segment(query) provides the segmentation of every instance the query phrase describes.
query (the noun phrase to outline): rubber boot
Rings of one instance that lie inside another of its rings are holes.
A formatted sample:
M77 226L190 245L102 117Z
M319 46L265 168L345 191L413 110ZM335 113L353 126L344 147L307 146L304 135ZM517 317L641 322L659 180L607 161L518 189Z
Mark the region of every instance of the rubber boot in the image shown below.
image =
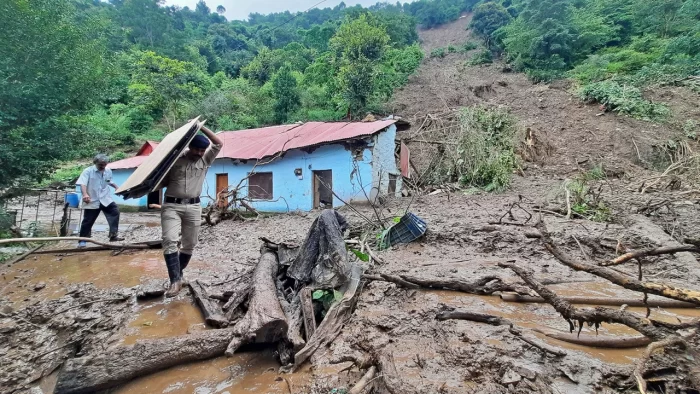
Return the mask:
M182 287L182 281L180 267L180 263L178 253L173 253L169 254L164 255L170 281L170 286L168 290L165 294L166 297L173 297L178 294Z
M118 233L114 233L109 235L109 242L118 242L126 240L124 239L126 238L120 237L116 234Z
M186 267L187 267L192 256L193 255L182 253L180 253L179 256L180 270L180 274L183 285L188 285L188 283L184 276L184 271Z

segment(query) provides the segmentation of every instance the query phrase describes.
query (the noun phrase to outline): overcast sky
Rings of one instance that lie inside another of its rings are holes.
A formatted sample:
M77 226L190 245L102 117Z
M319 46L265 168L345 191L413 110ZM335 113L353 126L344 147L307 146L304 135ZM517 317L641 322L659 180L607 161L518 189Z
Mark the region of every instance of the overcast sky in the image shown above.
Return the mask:
M211 10L215 11L218 5L224 6L226 10L225 16L230 20L239 19L246 19L250 13L257 12L263 14L267 14L275 12L281 12L289 10L290 12L305 11L323 0L217 0L204 0ZM189 6L193 10L198 0L166 0L167 5ZM359 4L366 6L375 4L380 0L346 0L345 5L352 6ZM334 7L339 4L342 0L326 0L317 7L321 8ZM401 1L406 3L406 0Z

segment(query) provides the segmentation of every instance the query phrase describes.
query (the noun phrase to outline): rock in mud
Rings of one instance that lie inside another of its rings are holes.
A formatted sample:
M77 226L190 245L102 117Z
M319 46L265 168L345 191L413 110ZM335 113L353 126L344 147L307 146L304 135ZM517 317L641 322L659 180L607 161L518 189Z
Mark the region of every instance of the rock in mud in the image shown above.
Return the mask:
M518 373L511 369L508 369L503 376L501 382L504 385L514 384L519 382L522 378Z
M11 322L4 323L0 323L0 334L8 334L14 332L17 328L17 323L10 321Z
M146 299L158 297L162 296L165 292L165 288L163 284L163 280L151 280L144 284L140 285L137 291L137 299Z
M34 287L34 291L39 291L45 288L46 287L46 283L44 282L38 282Z

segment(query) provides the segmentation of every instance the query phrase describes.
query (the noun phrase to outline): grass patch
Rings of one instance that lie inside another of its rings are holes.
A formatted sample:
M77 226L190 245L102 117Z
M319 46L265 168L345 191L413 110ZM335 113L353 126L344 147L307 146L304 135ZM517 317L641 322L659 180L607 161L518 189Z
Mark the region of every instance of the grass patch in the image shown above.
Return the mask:
M461 47L461 51L463 52L467 52L478 48L479 46L477 42L473 41L468 41Z

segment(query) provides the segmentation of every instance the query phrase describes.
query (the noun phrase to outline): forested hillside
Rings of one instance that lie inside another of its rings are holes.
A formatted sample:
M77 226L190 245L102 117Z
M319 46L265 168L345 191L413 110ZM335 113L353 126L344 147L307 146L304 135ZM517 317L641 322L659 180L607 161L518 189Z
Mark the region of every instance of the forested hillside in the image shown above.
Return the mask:
M535 81L548 81L563 77L573 78L581 84L580 94L583 99L600 102L608 109L645 119L662 120L667 114L667 109L644 100L640 89L651 84L673 84L700 73L700 0L500 0L484 2L475 8L471 28L485 40L490 50L498 54L502 53L515 70L525 72Z
M445 17L455 18L464 8L460 2L418 2L407 6L380 4L370 8L340 6L297 13L251 14L248 21L228 21L221 15L225 10L220 6L212 10L203 0L193 9L162 6L161 0L5 0L0 6L0 19L4 25L0 47L0 66L4 76L0 81L0 158L0 187L40 181L60 162L91 156L99 150L111 150L113 160L125 156L120 151L143 139L158 139L185 120L200 114L217 130L232 130L293 121L357 118L369 111L381 111L381 106L419 65L423 55L417 43L416 18L431 20L435 3L446 10Z
M247 21L226 21L223 7L200 1L194 10L163 5L162 0L7 0L0 3L0 21L4 22L0 42L0 158L0 187L39 182L60 163L87 157L102 149L112 152L112 159L119 159L140 140L158 139L188 118L201 114L214 129L231 130L295 121L361 118L368 112L385 113L384 106L420 64L423 57L415 28L429 29L454 20L466 12L474 11L470 30L484 41L472 65L501 55L513 70L527 73L534 82L565 78L576 79L581 99L604 104L605 109L663 122L669 109L644 99L641 91L650 84L682 84L686 77L700 73L700 0L493 0L423 0L402 4L379 3L369 8L340 6L295 13L251 14ZM64 179L73 177L77 167L67 170ZM475 42L467 42L465 51L478 46Z

